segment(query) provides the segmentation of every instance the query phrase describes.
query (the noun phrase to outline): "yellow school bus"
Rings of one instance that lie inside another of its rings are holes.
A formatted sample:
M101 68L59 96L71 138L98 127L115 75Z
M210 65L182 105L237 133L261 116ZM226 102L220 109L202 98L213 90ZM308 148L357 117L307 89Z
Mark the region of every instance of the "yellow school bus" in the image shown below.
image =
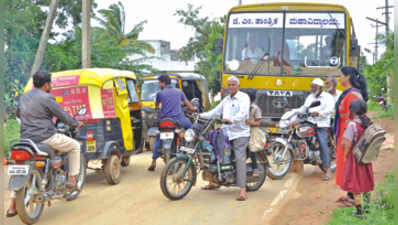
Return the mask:
M304 103L306 97L309 93L311 81L317 77L325 79L329 75L337 78L340 74L340 68L347 65L358 67L360 50L355 34L352 18L344 6L331 4L307 3L266 3L238 6L233 8L228 12L222 51L223 57L223 70L221 76L222 88L226 88L227 77L234 75L240 79L241 89L257 88L257 103L263 111L263 121L274 124L286 110L299 107Z

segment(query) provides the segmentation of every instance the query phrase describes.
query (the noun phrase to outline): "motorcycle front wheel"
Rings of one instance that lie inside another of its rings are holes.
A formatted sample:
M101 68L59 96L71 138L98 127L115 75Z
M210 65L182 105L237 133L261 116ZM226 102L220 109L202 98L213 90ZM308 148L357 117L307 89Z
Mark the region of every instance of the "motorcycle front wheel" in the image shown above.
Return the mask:
M23 223L28 224L33 224L38 222L44 208L44 202L39 203L35 201L36 196L40 193L40 188L42 180L42 175L40 170L34 167L33 167L31 172L28 176L26 186L16 192L16 208L19 216Z
M171 200L177 200L181 199L187 195L191 189L196 180L196 170L192 164L187 170L184 177L182 177L184 169L187 165L187 161L182 159L172 158L166 165L163 169L161 174L160 185L162 191L165 196Z
M269 165L270 165L267 169L267 174L271 179L276 180L282 179L289 171L292 165L293 159L293 152L289 149L287 149L283 157L283 154L285 150L285 145L279 142L273 142L269 148L270 155L269 159Z

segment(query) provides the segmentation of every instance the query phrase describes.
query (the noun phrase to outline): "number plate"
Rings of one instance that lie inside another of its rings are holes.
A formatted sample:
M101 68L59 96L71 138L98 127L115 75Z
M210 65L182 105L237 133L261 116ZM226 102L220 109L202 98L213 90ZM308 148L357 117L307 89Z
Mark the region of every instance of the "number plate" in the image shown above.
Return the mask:
M87 141L86 144L86 152L89 153L96 152L96 141Z
M163 132L161 133L160 134L160 139L162 140L169 139L173 139L174 137L174 133L172 132Z
M16 175L28 175L29 171L29 167L31 166L27 165L9 165L8 168L8 174L9 176Z

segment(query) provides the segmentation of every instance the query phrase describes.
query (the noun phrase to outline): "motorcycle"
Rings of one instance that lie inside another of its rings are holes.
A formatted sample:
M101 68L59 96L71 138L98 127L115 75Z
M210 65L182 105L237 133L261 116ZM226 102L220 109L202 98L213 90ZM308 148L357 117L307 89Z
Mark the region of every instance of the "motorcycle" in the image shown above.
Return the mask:
M386 111L387 109L387 104L386 100L384 96L384 88L382 88L382 95L378 96L373 96L374 98L379 104L382 109L382 110Z
M83 154L80 155L80 172L77 181L78 189L71 189L67 188L67 182L69 174L68 163L68 153L58 152L46 144L36 143L29 139L19 139L12 142L10 150L10 158L4 162L8 167L8 173L10 177L9 184L9 190L16 192L16 209L21 220L26 224L33 224L38 222L43 211L46 202L51 206L51 200L58 199L64 199L68 201L76 199L79 195L84 185L86 176L86 162ZM57 131L75 139L82 141L86 139L85 137L79 137L75 129L73 129L61 122L57 121L56 125Z
M164 161L167 164L170 160L171 159L175 157L177 150L178 145L179 147L180 141L180 136L179 134L184 131L183 130L177 121L171 118L165 118L160 121L159 128L160 147L158 151L160 155L160 156Z
M148 134L152 134L151 136L155 139L157 135L159 135L160 141L160 147L158 151L159 155L164 161L166 163L175 156L179 145L180 145L180 135L184 130L179 123L175 119L171 118L166 118L160 119L159 113L158 111L153 114L153 123L154 127L149 128ZM191 114L185 105L182 110L188 118L191 118ZM199 100L195 98L190 102L198 105ZM155 140L154 140L153 140L153 144L149 144L153 147L150 149L154 149L154 144Z
M235 162L231 156L231 150L226 149L220 154L216 154L214 148L209 143L206 137L209 131L214 127L213 125L221 121L217 119L208 120L200 119L196 115L194 119L193 127L187 130L182 134L183 140L174 159L170 160L163 169L161 175L160 186L163 194L171 200L179 200L186 196L190 191L193 185L195 185L197 180L197 174L202 170L203 179L225 186L235 186L236 168ZM266 177L266 170L268 166L267 156L265 150L256 154L257 168L259 172L257 176L253 176L253 162L247 162L247 179L246 183L247 191L256 191L264 184Z
M268 153L270 156L270 166L268 169L268 176L272 179L282 179L289 171L292 165L293 160L302 160L306 164L311 164L319 167L322 171L326 172L322 167L322 162L320 156L320 145L316 133L316 125L307 119L311 116L308 112L309 108L315 107L320 105L320 101L316 101L307 108L305 113L301 113L300 109L294 109L285 113L281 118L278 126L281 132L281 136L274 138L268 149ZM335 155L336 149L333 137L331 134L331 130L329 129L328 141L330 153L331 165L331 170L335 172L336 166L336 160Z

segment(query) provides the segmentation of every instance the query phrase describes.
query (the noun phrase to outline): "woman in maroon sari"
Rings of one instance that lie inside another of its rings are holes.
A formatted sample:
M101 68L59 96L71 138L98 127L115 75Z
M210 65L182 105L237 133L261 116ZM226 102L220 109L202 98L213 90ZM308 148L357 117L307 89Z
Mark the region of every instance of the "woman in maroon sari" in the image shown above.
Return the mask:
M360 138L364 131L370 125L370 119L366 116L367 108L366 103L362 100L357 99L350 104L350 120L344 133L341 145L344 152L345 164L341 182L341 188L346 191L353 193L354 197L355 206L357 210L356 215L362 215L361 195L365 194L366 199L369 200L368 193L374 189L374 179L372 165L371 163L367 164L362 164L357 161L352 151L355 144Z

